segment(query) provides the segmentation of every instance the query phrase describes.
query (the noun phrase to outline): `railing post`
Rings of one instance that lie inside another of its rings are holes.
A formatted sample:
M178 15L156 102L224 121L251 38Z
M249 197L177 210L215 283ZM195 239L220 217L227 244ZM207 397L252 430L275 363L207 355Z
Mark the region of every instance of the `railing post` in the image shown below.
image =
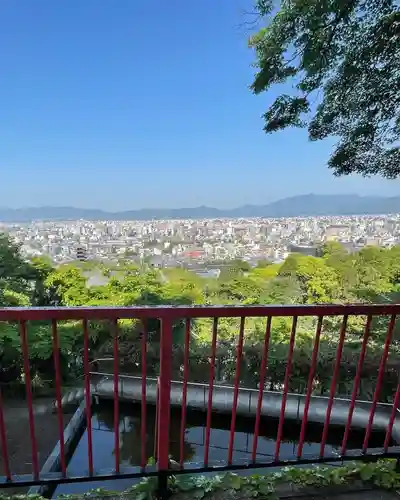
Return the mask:
M170 416L170 397L172 366L172 319L168 317L161 320L160 364L159 391L158 425L157 440L157 465L159 473L158 480L158 497L165 499L168 495L168 476L167 472L169 467L169 438Z

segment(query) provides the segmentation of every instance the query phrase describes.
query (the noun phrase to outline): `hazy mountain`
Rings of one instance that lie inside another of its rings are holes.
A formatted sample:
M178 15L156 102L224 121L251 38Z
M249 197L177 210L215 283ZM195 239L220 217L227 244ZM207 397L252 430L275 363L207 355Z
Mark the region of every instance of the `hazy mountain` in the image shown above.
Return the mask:
M31 207L18 209L0 208L0 221L7 222L27 222L35 220L75 220L79 219L92 220L132 220L205 218L274 217L309 216L340 215L382 214L393 213L400 213L400 196L392 197L367 196L363 197L355 195L319 195L310 194L286 198L264 205L247 205L232 209L220 209L204 206L192 208L160 209L145 209L116 212L109 212L98 209L83 209L72 207Z

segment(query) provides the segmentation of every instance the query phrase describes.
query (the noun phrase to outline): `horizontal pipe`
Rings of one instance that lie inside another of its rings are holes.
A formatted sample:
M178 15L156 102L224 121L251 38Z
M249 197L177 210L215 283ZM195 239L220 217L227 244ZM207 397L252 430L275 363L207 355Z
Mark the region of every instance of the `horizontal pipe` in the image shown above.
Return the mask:
M84 319L90 320L95 319L110 319L139 318L143 319L150 318L167 318L173 320L186 318L233 317L255 317L278 316L284 317L303 316L321 316L366 315L383 315L400 314L400 304L353 304L349 305L330 304L326 305L276 305L254 306L154 306L122 307L84 307L0 308L0 321L59 320Z
M187 407L202 411L207 411L209 384L187 383ZM237 414L246 417L255 417L257 411L259 391L254 389L240 388L238 397ZM214 385L212 407L213 411L223 413L231 414L234 397L234 387ZM141 402L141 377L119 375L120 400ZM93 394L106 399L113 397L113 378L111 374L97 373L91 372L91 380ZM269 391L264 391L261 411L261 415L279 419L282 401L282 393ZM284 419L299 421L303 418L306 396L288 393ZM324 423L329 400L329 397L311 396L308 412L308 421L320 424ZM333 401L330 424L344 426L347 421L351 400L337 398ZM356 401L352 421L352 427L365 429L370 415L371 402L365 401ZM386 431L390 419L392 406L380 403L377 407L373 422L373 428L377 430ZM171 406L181 407L183 395L183 383L179 381L171 381ZM157 380L153 378L147 378L146 392L147 402L155 405L157 392ZM400 415L396 418L393 430L393 436L396 441L400 441Z

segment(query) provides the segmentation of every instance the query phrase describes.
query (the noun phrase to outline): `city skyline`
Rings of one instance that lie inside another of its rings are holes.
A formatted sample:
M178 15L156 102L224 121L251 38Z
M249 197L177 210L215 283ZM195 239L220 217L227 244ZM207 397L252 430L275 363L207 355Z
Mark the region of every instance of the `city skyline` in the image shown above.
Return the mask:
M380 246L388 248L400 244L400 214L391 216L343 216L267 218L249 219L219 219L132 221L38 221L26 224L10 224L3 227L18 244L26 257L46 255L59 264L70 262L80 258L105 261L126 258L135 262L145 259L154 267L177 267L191 265L207 267L207 263L240 258L256 265L259 260L267 259L273 262L283 262L291 252L299 252L308 255L317 256L322 244L329 241L338 241L349 252L353 253L368 245Z

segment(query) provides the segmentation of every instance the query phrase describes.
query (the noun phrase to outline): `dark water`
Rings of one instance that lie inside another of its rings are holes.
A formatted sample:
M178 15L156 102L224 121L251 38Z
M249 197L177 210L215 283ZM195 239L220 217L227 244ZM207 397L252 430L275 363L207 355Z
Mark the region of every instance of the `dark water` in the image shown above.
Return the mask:
M111 468L115 467L113 423L113 406L111 402L103 402L99 405L94 407L92 419L94 470ZM122 465L139 466L141 457L141 429L140 406L132 404L120 404L120 461ZM205 429L206 414L201 412L188 411L185 441L185 462L202 462L204 455ZM231 420L229 415L213 414L209 455L209 461L227 461ZM250 460L253 442L254 419L238 418L236 424L233 461ZM266 418L262 418L260 426L257 460L268 461L274 456L278 421ZM136 481L132 479L120 479L103 482L60 485L53 496L64 493L81 493L97 487L120 491L128 488ZM295 458L300 431L300 423L289 422L284 424L283 439L280 450L280 459ZM88 453L87 434L85 430L68 465L68 474L79 475L88 471ZM303 452L304 456L318 456L323 427L309 422ZM179 439L181 414L179 409L171 411L170 453L176 461L179 461L180 446ZM155 407L148 405L147 416L146 457L151 458L154 454ZM335 455L339 451L343 435L344 428L332 428L329 433L325 451L325 455ZM364 438L362 433L354 431L350 434L348 449L360 449ZM369 446L372 448L382 446L384 436L372 433Z

